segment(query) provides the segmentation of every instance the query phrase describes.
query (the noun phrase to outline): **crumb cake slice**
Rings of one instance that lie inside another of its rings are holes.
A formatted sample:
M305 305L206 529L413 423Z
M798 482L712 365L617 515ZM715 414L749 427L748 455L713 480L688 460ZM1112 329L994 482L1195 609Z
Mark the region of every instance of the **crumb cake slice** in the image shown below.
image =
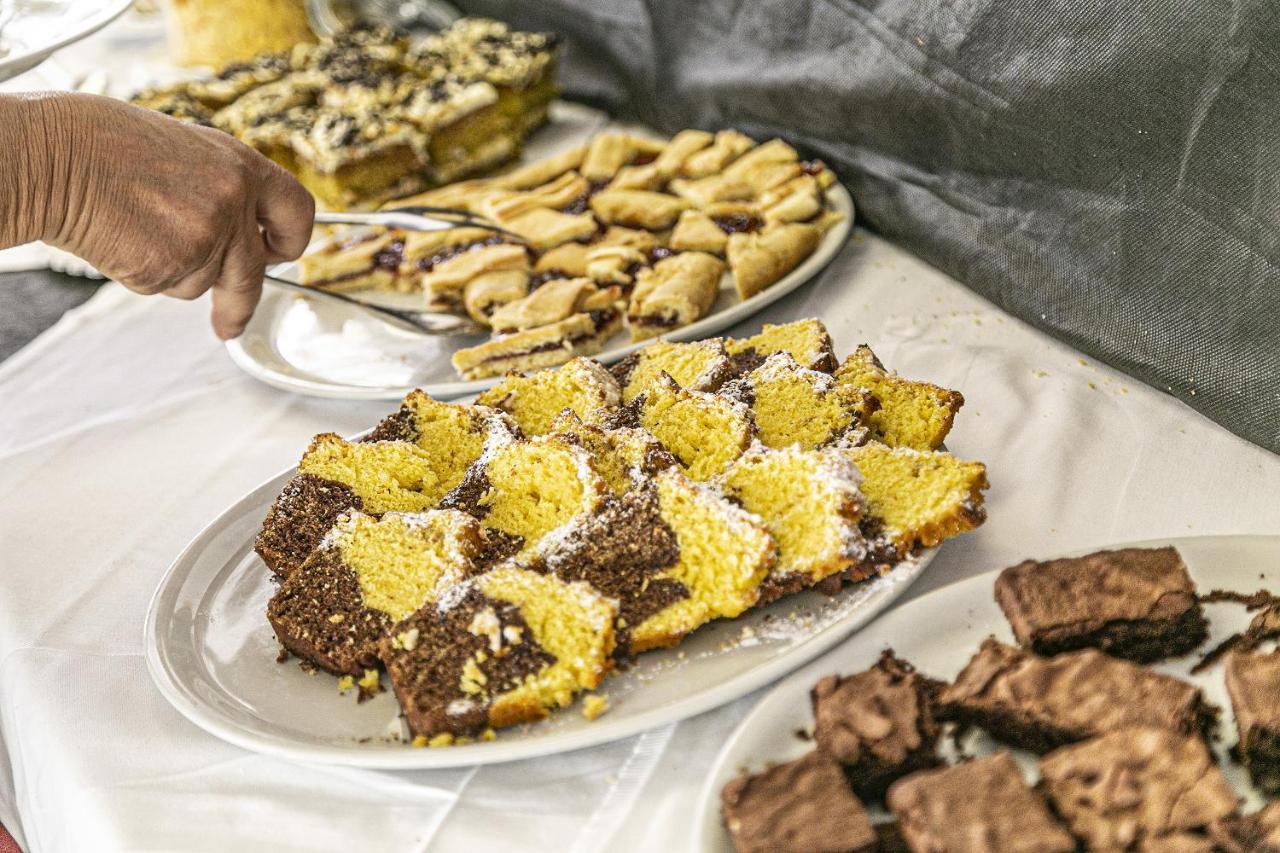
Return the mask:
M723 472L729 464L743 454L757 436L750 410L740 402L724 396L680 388L670 376L665 376L646 391L639 405L639 424L655 436L676 458L682 471L695 480L706 481Z
M919 547L931 547L951 537L980 526L986 518L982 493L988 486L985 467L982 463L960 460L948 453L937 451L924 452L901 448L890 448L876 441L858 447L838 449L857 466L861 475L861 488L868 505L864 532L873 547L875 561L893 562L906 556ZM857 581L877 570L875 566L855 567Z
M844 853L867 853L880 849L877 836L862 805L850 790L839 766L827 755L816 750L797 760L774 766L758 774L745 774L728 783L721 792L721 813L737 853L771 853L775 851L840 851Z
M563 529L579 516L597 511L610 489L597 472L589 454L578 445L555 436L541 436L531 439L494 443L469 469L459 485L441 499L441 506L460 509L473 515L513 553L523 558L533 556L543 538Z
M758 601L760 588L777 559L777 544L758 518L729 502L717 491L670 468L654 478L661 518L675 532L679 553L674 565L658 573L657 580L672 580L685 589L687 594L632 627L631 652L673 645L699 626L717 618L735 618Z
M761 589L761 604L843 573L866 556L865 542L858 526L864 510L857 469L838 453L803 450L794 445L783 449L772 449L757 443L730 465L719 482L728 496L762 519L765 526L778 543L778 560Z
M1073 853L1077 847L1070 834L1056 821L1042 800L1027 784L1009 752L1001 752L945 768L920 771L895 782L888 791L887 802L911 851L945 851L949 853L985 853L990 850L1005 853Z
M814 738L819 749L830 755L842 765L855 792L864 800L879 801L893 781L915 771L932 767L942 763L935 752L942 729L934 714L934 696L940 685L921 675L908 663L886 650L876 664L867 670L848 676L829 675L819 680L810 692L815 723Z
M1128 850L1141 841L1173 832L1203 829L1236 811L1237 797L1202 739L1151 727L1118 729L1082 743L1065 746L1039 759L1042 788L1072 833L1088 850Z
M775 448L797 445L804 449L813 449L839 441L858 444L865 440L864 425L874 413L876 400L864 389L840 384L830 375L802 367L786 352L777 352L745 375L726 384L720 392L750 406L762 443Z
M716 300L725 264L708 253L691 251L675 254L657 261L653 266L640 269L635 278L635 284L628 308L627 319L633 341L644 340L692 323L706 315Z
M648 431L638 427L611 427L585 421L573 411L567 409L561 411L552 424L551 433L580 445L591 455L594 465L614 494L621 495L645 484L660 471L674 467L678 464L674 456ZM597 417L605 413L597 412Z
M485 546L483 530L474 518L454 510L434 510L419 514L388 512L380 519L354 510L342 517L300 568L288 576L268 604L267 615L280 643L297 656L335 674L362 675L366 669L378 667L377 646L391 627L473 572Z
M615 604L583 582L565 582L556 576L505 564L453 586L438 598L394 626L380 645L380 654L411 732L426 743L445 744L458 737L471 737L489 730L544 718L550 710L570 704L579 692L596 688L613 664Z
M961 393L927 383L908 380L886 370L869 347L861 345L837 369L835 375L840 383L868 389L880 403L879 410L871 415L870 426L874 437L886 444L923 450L934 450L942 444L964 399Z
M298 471L274 502L256 539L255 550L275 573L287 575L299 567L343 513L356 508L375 515L390 511L415 512L432 508L440 498L440 484L430 454L417 445L403 441L348 442L334 434L318 435L300 460Z
M465 381L503 375L513 371L522 372L560 365L576 357L594 355L602 351L606 342L622 327L622 311L612 307L572 315L554 323L506 334L476 346L457 350L452 357L452 364Z
M1067 652L1048 659L988 638L955 680L939 693L939 705L944 718L981 727L998 740L1040 753L1128 726L1143 725L1165 728L1184 735L1206 737L1214 724L1216 710L1206 703L1200 690L1180 680L1091 649Z
M726 339L725 346L728 353L740 361L748 370L774 353L786 352L802 367L826 373L832 373L837 365L832 339L823 323L816 319L805 319L778 325L766 323L758 334L744 339Z
M1238 737L1235 751L1256 786L1270 795L1280 793L1280 685L1280 652L1265 653L1236 651L1229 655L1224 666L1226 685L1235 715Z
M1111 655L1146 663L1189 652L1207 638L1208 626L1185 564L1174 547L1144 549L1136 548L1097 552L1083 557L1039 562L1029 560L1004 570L995 583L995 598L1006 616L1019 643L1044 656L1084 647L1095 647Z
M657 341L648 345L614 365L611 369L621 386L623 403L627 403L658 383L662 374L670 376L680 387L698 391L715 390L733 374L733 365L721 339L709 339L695 342L684 343Z
M618 383L607 369L598 362L587 358L574 358L557 370L524 375L516 373L510 374L494 387L481 393L476 402L508 413L529 437L551 432L553 422L562 411L568 409L585 421L592 421L600 409L617 407L621 398Z

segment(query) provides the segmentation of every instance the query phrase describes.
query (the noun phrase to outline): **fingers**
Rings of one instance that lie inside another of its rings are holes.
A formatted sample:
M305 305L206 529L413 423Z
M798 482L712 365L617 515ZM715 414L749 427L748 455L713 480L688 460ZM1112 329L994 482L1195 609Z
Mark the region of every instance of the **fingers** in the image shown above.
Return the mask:
M250 223L229 248L222 265L221 272L212 288L212 321L215 332L220 339L227 340L239 336L247 324L261 296L266 254L266 250L255 223Z
M269 262L292 260L302 254L311 239L315 210L314 199L290 174L276 164L259 155L259 169L262 182L257 195L256 221L262 226L266 250L265 259Z

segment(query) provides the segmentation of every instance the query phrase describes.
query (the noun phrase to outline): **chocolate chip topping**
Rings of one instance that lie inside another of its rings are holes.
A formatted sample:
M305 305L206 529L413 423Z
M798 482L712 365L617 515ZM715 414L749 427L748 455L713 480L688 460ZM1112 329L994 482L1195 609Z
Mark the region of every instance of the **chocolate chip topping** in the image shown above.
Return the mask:
M364 606L363 597L356 574L343 560L337 549L324 549L315 552L302 566L288 577L268 604L267 615L282 645L301 658L335 674L362 675L364 670L378 666L377 645L391 627L392 620L386 613Z
M567 581L584 580L605 595L619 601L618 650L625 654L628 648L631 628L676 602L688 597L688 589L675 579L653 577L659 572L674 565L680 556L677 535L660 515L657 491L651 487L635 489L617 498L610 499L601 512L585 519L569 531L547 563L534 568L551 572Z
M272 505L255 543L255 550L273 572L286 576L300 566L328 532L340 515L349 510L362 508L362 502L356 493L344 484L301 473L291 479Z
M489 708L494 698L519 686L527 677L554 663L556 659L538 644L516 605L489 598L473 586L454 605L442 610L432 603L393 627L389 638L382 643L379 650L412 733L429 736L443 732L473 736L490 725ZM500 648L495 650L490 635L470 631L477 614L490 608L497 620L499 636L519 638L515 643L504 639ZM474 660L485 679L482 694L466 694L460 686L466 662ZM411 649L394 640L416 630Z

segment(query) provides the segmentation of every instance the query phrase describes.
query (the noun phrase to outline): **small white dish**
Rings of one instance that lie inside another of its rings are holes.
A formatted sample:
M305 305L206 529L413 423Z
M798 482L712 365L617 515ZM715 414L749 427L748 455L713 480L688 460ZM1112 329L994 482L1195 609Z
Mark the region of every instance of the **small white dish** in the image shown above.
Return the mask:
M800 739L796 732L813 732L809 692L816 681L827 674L859 672L875 663L883 649L890 648L925 674L937 678L954 678L988 635L1013 643L1012 633L992 594L999 569L952 584L914 600L865 627L857 636L787 678L764 697L727 740L712 767L699 798L689 849L718 853L733 853L733 844L720 819L720 790L743 771L758 772L769 765L796 759L813 748L813 742ZM1280 536L1220 536L1176 538L1115 545L1106 548L1174 546L1179 550L1201 594L1220 588L1248 592L1267 587L1275 589L1280 576ZM1240 766L1225 759L1226 747L1235 741L1235 725L1219 664L1195 676L1188 673L1201 654L1248 624L1249 616L1239 604L1205 605L1210 624L1210 639L1194 654L1154 666L1156 670L1185 679L1203 689L1208 700L1223 709L1219 731L1224 740L1214 745L1227 778L1245 798L1246 812L1263 802ZM964 744L969 753L985 753L998 746L990 737L977 733ZM1026 772L1032 772L1035 765L1030 753L1014 750ZM1065 556L1078 556L1102 549L1092 548ZM869 809L874 819L885 816L878 809Z
M925 569L935 552L928 551L878 579L847 588L832 598L811 590L731 621L704 626L676 649L644 653L624 671L609 677L597 692L609 698L610 710L594 721L586 721L578 706L562 709L543 722L502 730L496 740L440 749L414 748L388 734L402 735L399 708L390 690L358 705L353 694L339 695L333 676L303 672L296 660L277 663L278 646L264 612L276 588L271 573L251 548L269 505L295 470L279 474L245 496L202 531L174 562L156 591L147 616L144 641L149 672L163 695L186 717L209 733L249 750L306 762L390 769L418 769L496 763L559 753L612 741L712 709L756 690L817 656L860 628L901 594Z
M12 0L16 5L16 15L0 32L0 80L6 80L37 66L56 51L89 36L124 13L132 4L132 0ZM0 2L0 10L8 5Z

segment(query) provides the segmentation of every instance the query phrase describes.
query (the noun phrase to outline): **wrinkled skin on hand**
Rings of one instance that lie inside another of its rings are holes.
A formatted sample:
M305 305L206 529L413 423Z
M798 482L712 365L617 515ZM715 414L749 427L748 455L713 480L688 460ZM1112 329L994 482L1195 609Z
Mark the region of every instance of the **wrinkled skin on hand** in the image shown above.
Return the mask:
M135 292L192 300L211 290L214 332L224 340L241 334L260 297L264 264L296 258L309 242L315 207L311 196L286 171L228 135L212 129L189 126L150 111L107 98L74 94L0 97L0 194L16 191L17 199L0 199L0 213L12 217L8 228L0 218L0 246L36 238L70 251Z

